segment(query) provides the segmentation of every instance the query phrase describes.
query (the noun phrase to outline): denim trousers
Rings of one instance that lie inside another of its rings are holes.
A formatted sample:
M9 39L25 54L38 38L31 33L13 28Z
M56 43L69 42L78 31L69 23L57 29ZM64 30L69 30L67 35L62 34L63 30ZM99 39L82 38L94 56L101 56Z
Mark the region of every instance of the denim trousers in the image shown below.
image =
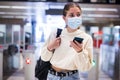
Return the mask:
M80 80L79 72L76 73L68 76L60 77L62 76L58 76L48 73L47 80Z

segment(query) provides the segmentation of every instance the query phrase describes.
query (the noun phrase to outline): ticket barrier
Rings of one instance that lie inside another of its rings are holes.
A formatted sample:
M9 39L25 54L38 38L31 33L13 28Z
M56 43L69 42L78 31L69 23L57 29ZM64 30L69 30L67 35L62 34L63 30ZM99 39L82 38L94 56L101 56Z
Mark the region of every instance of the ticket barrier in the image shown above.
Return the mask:
M0 80L3 80L3 49L0 49Z
M35 66L35 57L34 50L25 50L24 52L23 50L24 62L24 76L25 80L35 80L35 70L34 72Z
M88 73L88 80L99 80L99 49L98 48L94 48L93 59L94 59L93 63L93 67L92 68Z
M120 76L120 49L116 49L118 48L114 46L110 46L108 45L102 44L100 50L101 48L101 52L100 55L101 53L100 59L101 57L101 69L109 76L114 80L120 80L119 78Z
M16 45L11 44L9 45L5 45L4 44L2 53L3 59L2 63L3 67L2 69L3 71L2 75L3 73L3 80L6 80L9 76L13 75L11 74L13 73L19 68L14 66L17 64L19 64L19 61L14 58L16 58L15 55L18 54L18 49Z
M115 52L115 57L114 70L113 80L120 80L120 48L118 49L116 49Z

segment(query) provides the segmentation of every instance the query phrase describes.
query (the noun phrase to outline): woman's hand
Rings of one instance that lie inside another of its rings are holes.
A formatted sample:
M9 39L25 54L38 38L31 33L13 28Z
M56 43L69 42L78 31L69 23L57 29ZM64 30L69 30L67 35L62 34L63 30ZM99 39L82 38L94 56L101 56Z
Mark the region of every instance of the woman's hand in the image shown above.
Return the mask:
M74 48L76 51L77 52L79 53L80 52L83 50L83 44L76 41L72 42L74 41L70 41L70 46Z
M61 38L59 37L57 38L50 43L47 47L49 51L52 51L60 46L61 40Z

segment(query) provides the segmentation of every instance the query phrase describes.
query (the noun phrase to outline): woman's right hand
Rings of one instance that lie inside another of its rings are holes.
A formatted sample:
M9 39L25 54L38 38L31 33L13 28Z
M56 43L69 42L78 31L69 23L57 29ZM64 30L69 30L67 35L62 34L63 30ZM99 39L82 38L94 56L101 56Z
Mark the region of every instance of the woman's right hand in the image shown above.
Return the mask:
M52 51L60 46L61 40L61 38L59 36L58 38L54 38L56 39L54 40L49 44L48 43L47 49L50 51Z

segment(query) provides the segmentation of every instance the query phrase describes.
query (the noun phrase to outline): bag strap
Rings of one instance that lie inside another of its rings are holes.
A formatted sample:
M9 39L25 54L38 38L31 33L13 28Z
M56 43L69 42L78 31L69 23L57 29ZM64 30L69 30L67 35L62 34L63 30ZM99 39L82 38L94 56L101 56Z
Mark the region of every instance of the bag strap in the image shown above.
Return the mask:
M62 31L62 29L58 28L57 27L57 31L56 38L60 36Z

